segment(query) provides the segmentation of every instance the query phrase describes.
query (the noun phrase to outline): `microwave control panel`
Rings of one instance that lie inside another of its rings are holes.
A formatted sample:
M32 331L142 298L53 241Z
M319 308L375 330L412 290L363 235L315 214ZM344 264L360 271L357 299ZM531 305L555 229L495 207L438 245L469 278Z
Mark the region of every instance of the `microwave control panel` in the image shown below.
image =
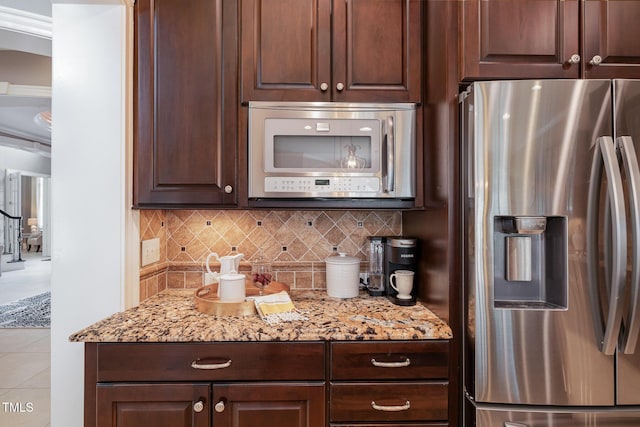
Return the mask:
M345 192L376 193L380 192L380 180L376 177L265 177L265 193L336 193Z

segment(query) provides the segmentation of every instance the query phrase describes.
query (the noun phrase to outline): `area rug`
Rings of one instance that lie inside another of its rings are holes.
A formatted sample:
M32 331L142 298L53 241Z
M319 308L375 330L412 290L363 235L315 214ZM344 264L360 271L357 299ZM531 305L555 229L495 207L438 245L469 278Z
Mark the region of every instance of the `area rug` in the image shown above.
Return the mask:
M51 306L51 296L49 291L41 294L5 304L0 305L0 328L46 328L50 327Z

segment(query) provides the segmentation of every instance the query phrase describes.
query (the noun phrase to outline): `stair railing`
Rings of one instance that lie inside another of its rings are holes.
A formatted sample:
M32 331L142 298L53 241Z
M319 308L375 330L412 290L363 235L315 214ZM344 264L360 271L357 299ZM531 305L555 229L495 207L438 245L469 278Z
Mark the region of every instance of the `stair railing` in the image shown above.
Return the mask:
M0 214L9 220L18 221L17 236L15 232L11 233L12 237L16 237L14 241L11 242L11 244L15 244L17 251L10 246L7 252L12 253L12 262L20 262L24 261L21 256L22 244L22 216L15 216L11 215L4 211L5 210L0 209Z

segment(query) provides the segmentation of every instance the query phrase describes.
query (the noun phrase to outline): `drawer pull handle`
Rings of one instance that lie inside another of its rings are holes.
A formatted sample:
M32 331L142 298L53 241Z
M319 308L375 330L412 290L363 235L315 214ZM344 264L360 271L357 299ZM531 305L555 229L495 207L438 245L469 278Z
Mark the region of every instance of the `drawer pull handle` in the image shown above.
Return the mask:
M374 357L371 360L372 365L378 367L392 368L403 367L409 366L411 362L410 363L410 358L405 358L405 360L401 362L381 362L377 361Z
M370 402L373 409L380 411L392 412L403 411L409 410L411 405L410 406L410 401L407 400L403 405L379 405L374 401Z
M210 370L221 369L226 368L230 366L232 362L231 360L226 361L228 362L221 363L207 364L203 364L199 363L199 360L197 360L192 362L191 367L195 369Z

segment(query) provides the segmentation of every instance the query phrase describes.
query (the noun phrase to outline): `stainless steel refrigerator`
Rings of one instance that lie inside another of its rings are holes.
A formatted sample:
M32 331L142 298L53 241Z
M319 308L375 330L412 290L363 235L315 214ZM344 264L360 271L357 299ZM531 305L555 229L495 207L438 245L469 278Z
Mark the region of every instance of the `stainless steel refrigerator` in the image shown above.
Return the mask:
M464 318L463 369L465 425L485 427L640 426L640 211L640 174L636 153L640 152L640 80L523 80L472 83L460 96L463 176Z

